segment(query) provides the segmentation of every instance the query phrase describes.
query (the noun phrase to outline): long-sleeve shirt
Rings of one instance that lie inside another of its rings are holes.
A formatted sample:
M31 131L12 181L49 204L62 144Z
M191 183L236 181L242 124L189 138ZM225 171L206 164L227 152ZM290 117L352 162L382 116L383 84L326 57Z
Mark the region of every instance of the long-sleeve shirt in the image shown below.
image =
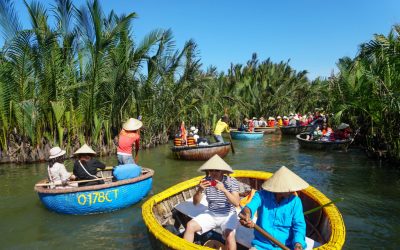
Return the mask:
M220 135L225 131L229 133L230 132L229 125L220 119L217 123L215 128L214 133L216 135Z
M55 183L53 184L59 185L63 183L61 182L67 181L71 175L71 173L67 171L64 165L64 164L56 162L57 163L54 163L52 167L49 167L48 165L48 173L49 181Z
M75 161L73 171L74 174L77 178L77 180L87 180L96 179L97 168L101 169L105 169L106 165L101 162L95 159L92 159L86 162L84 161L78 161L80 160ZM95 182L89 182L85 183L79 183L79 186L91 185L100 184L100 181L99 183ZM83 167L81 165L82 163Z
M305 236L306 232L306 225L303 213L302 203L299 197L294 195L284 199L277 203L274 193L263 190L261 191L257 191L251 201L246 207L250 209L252 218L257 211L258 216L257 225L264 229L268 232L276 239L292 249L296 243L302 244L303 248L306 248ZM251 244L258 249L281 249L276 245L268 240L257 231L255 229L254 234L255 237Z

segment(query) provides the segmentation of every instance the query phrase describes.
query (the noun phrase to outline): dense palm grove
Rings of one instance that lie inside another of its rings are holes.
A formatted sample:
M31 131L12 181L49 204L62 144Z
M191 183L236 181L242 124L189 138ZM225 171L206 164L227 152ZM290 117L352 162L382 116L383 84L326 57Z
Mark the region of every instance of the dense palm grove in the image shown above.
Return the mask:
M196 43L192 40L187 41L183 48L176 48L171 30L153 30L140 41L133 40L135 13L119 16L113 12L104 15L99 1L89 1L85 6L75 7L70 0L58 0L48 9L40 2L25 3L30 17L31 28L25 30L20 23L16 11L11 0L0 0L0 27L5 42L0 52L0 161L22 162L44 160L50 146L59 145L71 152L85 142L104 155L115 152L113 139L127 118L142 115L145 126L142 132L142 148L167 142L168 136L174 133L180 121L199 126L203 133L208 133L218 118L227 111L234 126L245 116L273 116L287 114L294 111L303 113L319 107L335 116L331 119L332 127L341 122L348 122L355 128L361 128L357 138L360 144L370 152L384 152L387 157L396 160L400 160L400 99L399 95L400 65L400 26L394 26L389 35L376 35L370 42L361 45L357 58L341 58L338 63L339 72L326 79L308 80L306 71L297 71L290 67L289 62L274 63L269 59L260 61L255 53L246 64L232 64L225 74L211 66L204 72Z

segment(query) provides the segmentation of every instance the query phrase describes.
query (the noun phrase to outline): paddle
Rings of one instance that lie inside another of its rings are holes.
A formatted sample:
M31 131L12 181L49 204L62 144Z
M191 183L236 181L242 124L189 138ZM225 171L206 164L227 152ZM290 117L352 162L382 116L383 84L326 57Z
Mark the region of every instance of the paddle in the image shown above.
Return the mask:
M276 239L271 235L256 224L254 224L254 229L258 231L260 233L266 238L272 242L277 245L282 249L287 250L291 250L279 241ZM244 220L246 220L246 216L241 213L239 213L239 217Z
M235 154L235 151L232 140L230 133L229 132L229 137L231 148L233 154Z
M94 181L110 179L114 177L113 176L109 176L109 177L100 178L87 180L73 181L69 181L68 184L82 183L86 182L90 182ZM54 185L56 186L60 186L62 185L57 185L53 183L42 183L38 184L35 184L36 187L41 187Z
M325 204L309 210L303 213L305 215L307 215L315 212L321 209L322 209L322 208L335 203L338 202L342 201L345 199L343 198L338 198L336 199L331 201Z

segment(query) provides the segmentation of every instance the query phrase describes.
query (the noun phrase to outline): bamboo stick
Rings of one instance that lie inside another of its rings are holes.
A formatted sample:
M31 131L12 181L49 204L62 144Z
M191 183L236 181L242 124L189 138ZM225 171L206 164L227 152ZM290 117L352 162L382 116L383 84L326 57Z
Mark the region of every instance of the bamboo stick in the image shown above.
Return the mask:
M89 182L103 180L109 179L113 178L113 176L109 176L109 177L100 178L87 180L74 181L70 181L66 183L68 184L82 183ZM35 185L35 186L38 187L53 186L51 185L58 186L63 186L61 185L63 184L59 185L52 183L40 183Z

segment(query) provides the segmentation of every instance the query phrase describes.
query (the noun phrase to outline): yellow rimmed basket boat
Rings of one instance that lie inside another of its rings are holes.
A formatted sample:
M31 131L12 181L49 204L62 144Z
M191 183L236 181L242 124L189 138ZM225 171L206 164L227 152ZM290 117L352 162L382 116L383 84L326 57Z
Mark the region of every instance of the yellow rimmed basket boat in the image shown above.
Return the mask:
M142 213L144 222L148 229L150 241L154 249L211 249L198 244L188 242L181 238L183 228L190 219L183 216L175 208L180 204L186 202L192 198L199 182L204 176L199 176L171 187L147 200L142 206ZM316 249L342 249L344 244L346 235L344 222L341 214L338 209L333 203L315 212L305 216L307 225L307 237L320 244ZM244 170L236 170L231 176L236 178L239 182L249 186L253 189L259 190L263 182L272 176L272 173L258 171ZM314 208L331 202L328 198L314 187L310 186L307 189L297 192L302 201L304 212ZM238 249L244 249L243 245L238 245Z

